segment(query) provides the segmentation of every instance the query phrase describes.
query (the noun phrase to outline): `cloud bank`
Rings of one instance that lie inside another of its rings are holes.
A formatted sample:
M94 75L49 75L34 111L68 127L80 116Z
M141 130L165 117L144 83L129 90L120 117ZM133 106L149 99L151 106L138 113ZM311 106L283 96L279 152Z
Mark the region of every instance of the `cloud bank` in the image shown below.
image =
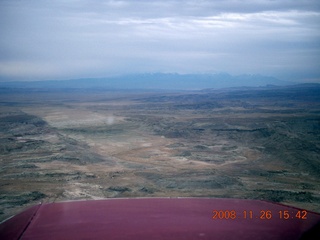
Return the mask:
M0 80L31 80L64 79L88 77L98 77L131 73L154 72L203 73L228 72L232 74L246 73L271 75L284 80L297 80L320 79L320 5L318 0L285 1L253 0L240 1L234 0L200 1L196 0L182 1L166 0L162 1L132 0L88 1L82 0L62 1L32 0L28 1L2 0L0 4Z

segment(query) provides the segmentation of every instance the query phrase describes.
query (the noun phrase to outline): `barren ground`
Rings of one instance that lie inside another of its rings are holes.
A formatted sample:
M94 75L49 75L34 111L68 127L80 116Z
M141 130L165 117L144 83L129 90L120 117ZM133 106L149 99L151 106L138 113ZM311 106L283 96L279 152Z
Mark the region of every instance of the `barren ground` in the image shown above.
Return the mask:
M230 91L167 92L56 91L52 92L35 91L25 92L3 91L0 96L0 221L40 201L47 202L82 199L93 199L123 197L207 197L261 199L284 203L309 210L320 212L320 186L319 182L320 170L320 108L319 91L315 94L307 88L301 96L301 89L291 90L247 90L243 89Z

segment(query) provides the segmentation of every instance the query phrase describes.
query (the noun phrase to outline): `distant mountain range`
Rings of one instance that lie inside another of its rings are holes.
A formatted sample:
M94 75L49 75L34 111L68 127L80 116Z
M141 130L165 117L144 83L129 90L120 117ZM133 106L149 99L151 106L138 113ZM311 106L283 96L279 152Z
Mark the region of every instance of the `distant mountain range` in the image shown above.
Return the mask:
M112 89L151 89L180 90L196 90L212 88L214 89L234 87L257 87L271 85L282 86L294 84L294 83L282 81L277 78L259 75L243 75L233 76L227 73L211 74L177 74L152 73L148 74L136 74L113 77L99 78L88 78L65 80L30 81L28 82L24 81L16 82L0 82L0 88L44 88L48 89L69 88L78 88L82 89L87 88Z

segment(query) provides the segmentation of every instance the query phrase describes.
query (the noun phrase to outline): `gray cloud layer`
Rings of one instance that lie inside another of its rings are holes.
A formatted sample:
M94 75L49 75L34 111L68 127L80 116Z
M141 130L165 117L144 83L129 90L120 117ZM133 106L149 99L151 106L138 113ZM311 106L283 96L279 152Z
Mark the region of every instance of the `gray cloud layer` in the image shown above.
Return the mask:
M210 73L225 71L233 74L248 73L257 73L277 76L285 80L296 79L320 78L320 6L319 1L288 1L251 0L243 1L230 0L218 1L195 0L183 1L164 0L120 1L87 1L83 0L59 1L35 1L1 0L0 5L0 80L22 79L64 79L82 77L95 77L126 73L149 72Z

